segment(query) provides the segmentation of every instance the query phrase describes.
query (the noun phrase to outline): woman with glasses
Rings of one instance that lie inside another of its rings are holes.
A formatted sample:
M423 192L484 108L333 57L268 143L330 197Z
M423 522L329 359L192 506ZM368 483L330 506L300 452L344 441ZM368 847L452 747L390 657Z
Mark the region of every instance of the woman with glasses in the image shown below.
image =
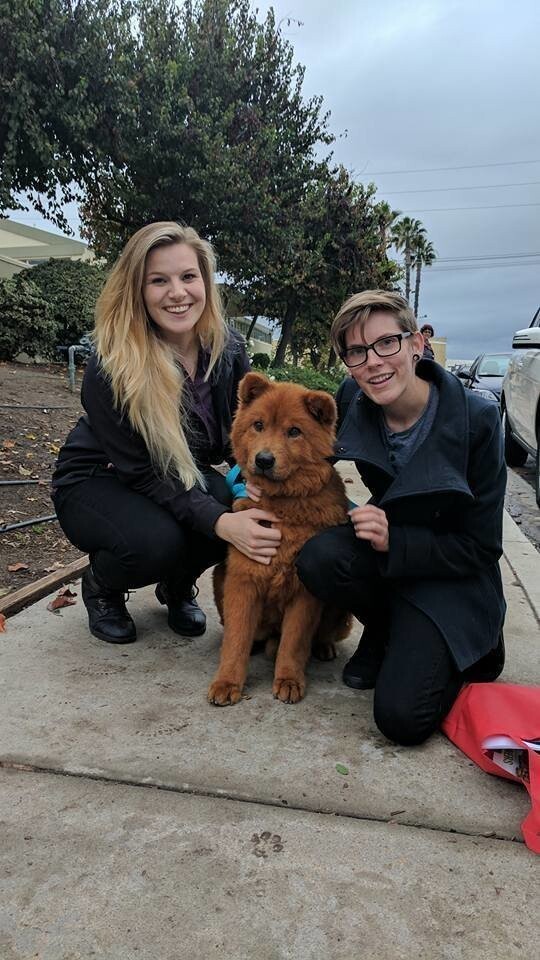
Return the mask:
M465 680L494 680L504 665L502 629L505 607L498 561L502 552L502 517L506 475L497 407L476 396L439 365L422 357L424 341L407 301L394 292L372 290L353 295L341 308L332 325L332 341L351 375L338 390L339 423L336 458L353 461L372 496L367 505L350 509L350 524L324 531L306 543L297 560L299 576L311 592L322 600L337 602L352 611L365 628L358 648L343 670L344 683L355 689L374 689L375 723L389 739L404 744L418 744L430 736L448 712Z

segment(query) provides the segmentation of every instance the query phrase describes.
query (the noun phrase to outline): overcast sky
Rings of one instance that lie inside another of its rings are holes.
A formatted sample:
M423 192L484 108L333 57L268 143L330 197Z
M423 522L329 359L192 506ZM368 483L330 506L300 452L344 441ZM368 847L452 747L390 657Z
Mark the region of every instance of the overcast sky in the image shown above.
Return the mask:
M527 326L540 302L540 55L540 0L409 0L280 0L253 4L264 14L272 4L299 62L305 66L304 95L323 95L325 108L331 112L329 127L337 137L333 155L362 182L375 181L379 198L423 222L439 256L438 263L424 272L419 310L448 341L448 358L472 359L478 352L510 350L513 331ZM24 216L25 221L43 225L41 219Z

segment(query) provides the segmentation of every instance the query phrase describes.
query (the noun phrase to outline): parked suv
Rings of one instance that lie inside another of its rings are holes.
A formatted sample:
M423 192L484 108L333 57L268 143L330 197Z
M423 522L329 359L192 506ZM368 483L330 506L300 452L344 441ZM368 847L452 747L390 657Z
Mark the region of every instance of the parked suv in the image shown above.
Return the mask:
M511 360L502 386L501 403L501 410L503 418L505 451L506 462L511 466L523 466L529 454L534 457L536 465L535 478L536 499L540 507L540 307L528 328L516 332L512 343L515 353Z

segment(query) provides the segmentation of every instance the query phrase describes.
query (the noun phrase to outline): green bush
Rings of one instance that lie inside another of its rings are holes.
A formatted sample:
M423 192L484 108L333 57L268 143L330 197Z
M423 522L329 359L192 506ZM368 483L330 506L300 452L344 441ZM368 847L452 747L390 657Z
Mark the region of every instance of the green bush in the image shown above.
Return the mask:
M12 360L23 351L31 357L53 358L57 329L53 310L50 305L42 296L38 287L33 281L33 271L28 270L20 273L14 277L0 281L0 312L2 319L0 326L0 360Z
M252 366L256 367L261 370L265 370L269 367L271 360L270 356L268 354L260 352L256 352L253 356L251 360Z
M95 304L106 277L106 270L101 266L85 262L65 259L51 259L32 268L32 280L39 289L41 295L51 306L57 327L56 344L70 345L79 342L81 336L93 329Z
M319 372L310 367L302 366L285 365L282 367L276 368L272 368L268 371L269 375L277 381L294 382L302 385L310 389L324 390L334 396L339 386L343 379L343 376L333 376Z

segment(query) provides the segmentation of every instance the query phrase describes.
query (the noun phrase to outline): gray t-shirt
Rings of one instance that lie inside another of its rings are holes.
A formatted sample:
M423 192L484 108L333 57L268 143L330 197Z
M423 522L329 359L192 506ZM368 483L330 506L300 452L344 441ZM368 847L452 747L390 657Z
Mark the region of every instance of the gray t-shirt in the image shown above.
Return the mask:
M431 381L428 401L422 414L416 422L406 430L394 433L387 426L382 409L379 410L379 421L383 442L388 452L390 462L396 475L408 461L416 450L426 438L432 426L438 408L439 392L437 386Z

